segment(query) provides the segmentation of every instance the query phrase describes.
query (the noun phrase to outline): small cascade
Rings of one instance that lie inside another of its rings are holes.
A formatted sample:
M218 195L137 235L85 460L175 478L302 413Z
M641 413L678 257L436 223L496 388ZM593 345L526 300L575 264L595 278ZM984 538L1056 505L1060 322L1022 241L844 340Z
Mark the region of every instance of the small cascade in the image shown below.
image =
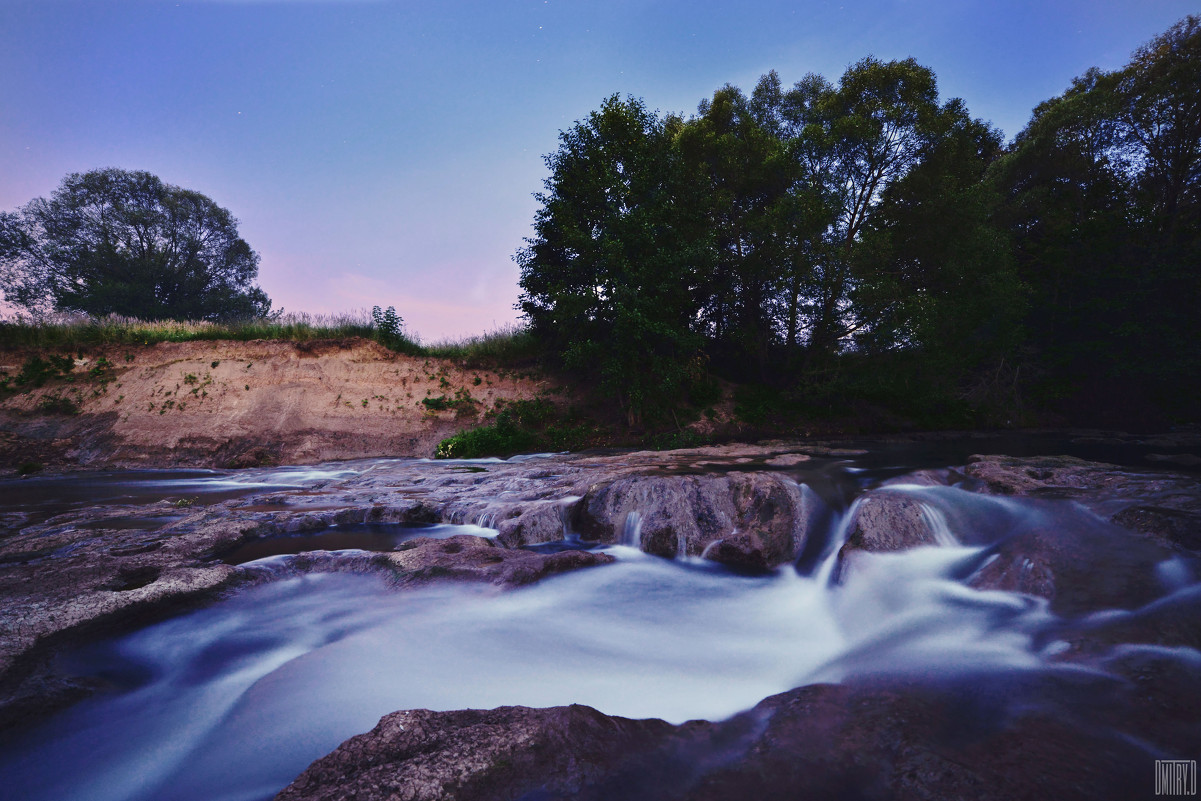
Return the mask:
M557 509L562 528L563 538L566 541L578 541L579 537L572 529L571 522L572 513L575 503L580 500L581 496L565 496L556 502Z
M922 518L929 528L939 546L954 547L962 544L952 532L945 516L941 511L927 504L922 503L919 508Z
M629 546L641 550L641 516L639 512L635 511L631 511L627 515L624 522L620 544Z
M480 528L495 529L497 521L496 519L497 515L495 511L489 510L480 514L475 524Z
M845 538L845 527L849 514L850 499L847 491L834 482L828 480L816 485L807 482L799 485L806 508L812 510L807 515L807 528L805 540L795 566L801 575L811 575L820 569L828 556L840 548Z

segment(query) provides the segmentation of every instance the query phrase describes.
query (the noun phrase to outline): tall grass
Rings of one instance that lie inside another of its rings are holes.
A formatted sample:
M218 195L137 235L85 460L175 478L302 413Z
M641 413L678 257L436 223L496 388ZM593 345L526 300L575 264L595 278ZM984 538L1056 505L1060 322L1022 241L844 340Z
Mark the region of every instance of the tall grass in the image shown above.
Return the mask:
M200 321L147 321L115 315L97 318L76 314L55 314L35 318L18 316L10 320L0 322L0 347L69 348L80 346L116 344L148 344L205 340L232 340L245 341L257 339L306 340L359 336L373 339L375 332L370 315L364 311L333 315L313 315L305 313L289 313L276 318L258 318L220 322Z
M115 315L97 318L79 314L56 314L37 317L17 316L0 322L0 348L74 349L102 345L150 345L155 343L212 340L279 340L302 341L359 337L376 340L395 351L411 355L451 359L471 366L506 365L528 362L537 356L536 342L525 328L515 325L503 326L491 332L458 340L444 340L424 347L417 336L402 332L398 337L379 331L367 309L339 314L314 314L295 312L276 317L217 322L203 321L147 321Z
M468 366L480 366L513 365L536 360L540 353L537 341L528 329L517 324L508 324L486 333L455 340L444 340L422 347L422 355L459 361Z

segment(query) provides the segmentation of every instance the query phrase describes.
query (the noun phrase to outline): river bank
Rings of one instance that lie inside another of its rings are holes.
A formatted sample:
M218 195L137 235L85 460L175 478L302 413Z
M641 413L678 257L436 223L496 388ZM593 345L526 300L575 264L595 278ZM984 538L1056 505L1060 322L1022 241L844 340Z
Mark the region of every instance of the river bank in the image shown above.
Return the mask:
M13 387L0 398L0 468L8 471L81 468L242 467L264 464L307 464L341 459L432 455L439 441L509 404L557 392L558 386L547 377L512 369L468 369L450 360L405 356L361 337L342 340L166 342L143 346L97 346L77 355L15 349L0 352L0 370ZM16 392L16 379L34 358L46 366ZM62 370L50 360L65 359Z

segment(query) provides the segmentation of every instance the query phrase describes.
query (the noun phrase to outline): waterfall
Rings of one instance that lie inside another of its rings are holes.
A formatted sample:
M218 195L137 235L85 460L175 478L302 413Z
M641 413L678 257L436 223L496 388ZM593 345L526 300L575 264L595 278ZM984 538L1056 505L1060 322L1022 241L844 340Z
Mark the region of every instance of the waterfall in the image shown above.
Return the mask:
M639 512L635 511L631 511L627 515L624 521L622 534L620 544L629 546L634 548L641 549L641 516Z

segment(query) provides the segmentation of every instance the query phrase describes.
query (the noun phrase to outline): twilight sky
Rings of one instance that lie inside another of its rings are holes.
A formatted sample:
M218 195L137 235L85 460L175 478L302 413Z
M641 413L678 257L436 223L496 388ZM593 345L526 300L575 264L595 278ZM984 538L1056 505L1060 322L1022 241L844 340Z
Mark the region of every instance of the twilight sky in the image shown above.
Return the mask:
M942 97L962 96L973 115L989 120L1010 138L1024 126L1034 105L1061 92L1087 67L1122 67L1133 49L1197 8L1186 0L746 0L718 4L677 0L448 0L421 3L393 0L0 0L0 209L9 210L53 191L65 174L108 166L151 171L169 183L200 191L235 213L243 236L262 256L259 282L279 308L326 313L393 305L425 342L483 332L514 320L518 270L511 258L529 232L545 167L541 157L556 148L557 134L614 92L642 97L651 108L691 114L699 101L727 82L749 91L762 73L776 68L787 85L814 71L836 80L848 65L869 53L886 60L911 56L936 71Z

